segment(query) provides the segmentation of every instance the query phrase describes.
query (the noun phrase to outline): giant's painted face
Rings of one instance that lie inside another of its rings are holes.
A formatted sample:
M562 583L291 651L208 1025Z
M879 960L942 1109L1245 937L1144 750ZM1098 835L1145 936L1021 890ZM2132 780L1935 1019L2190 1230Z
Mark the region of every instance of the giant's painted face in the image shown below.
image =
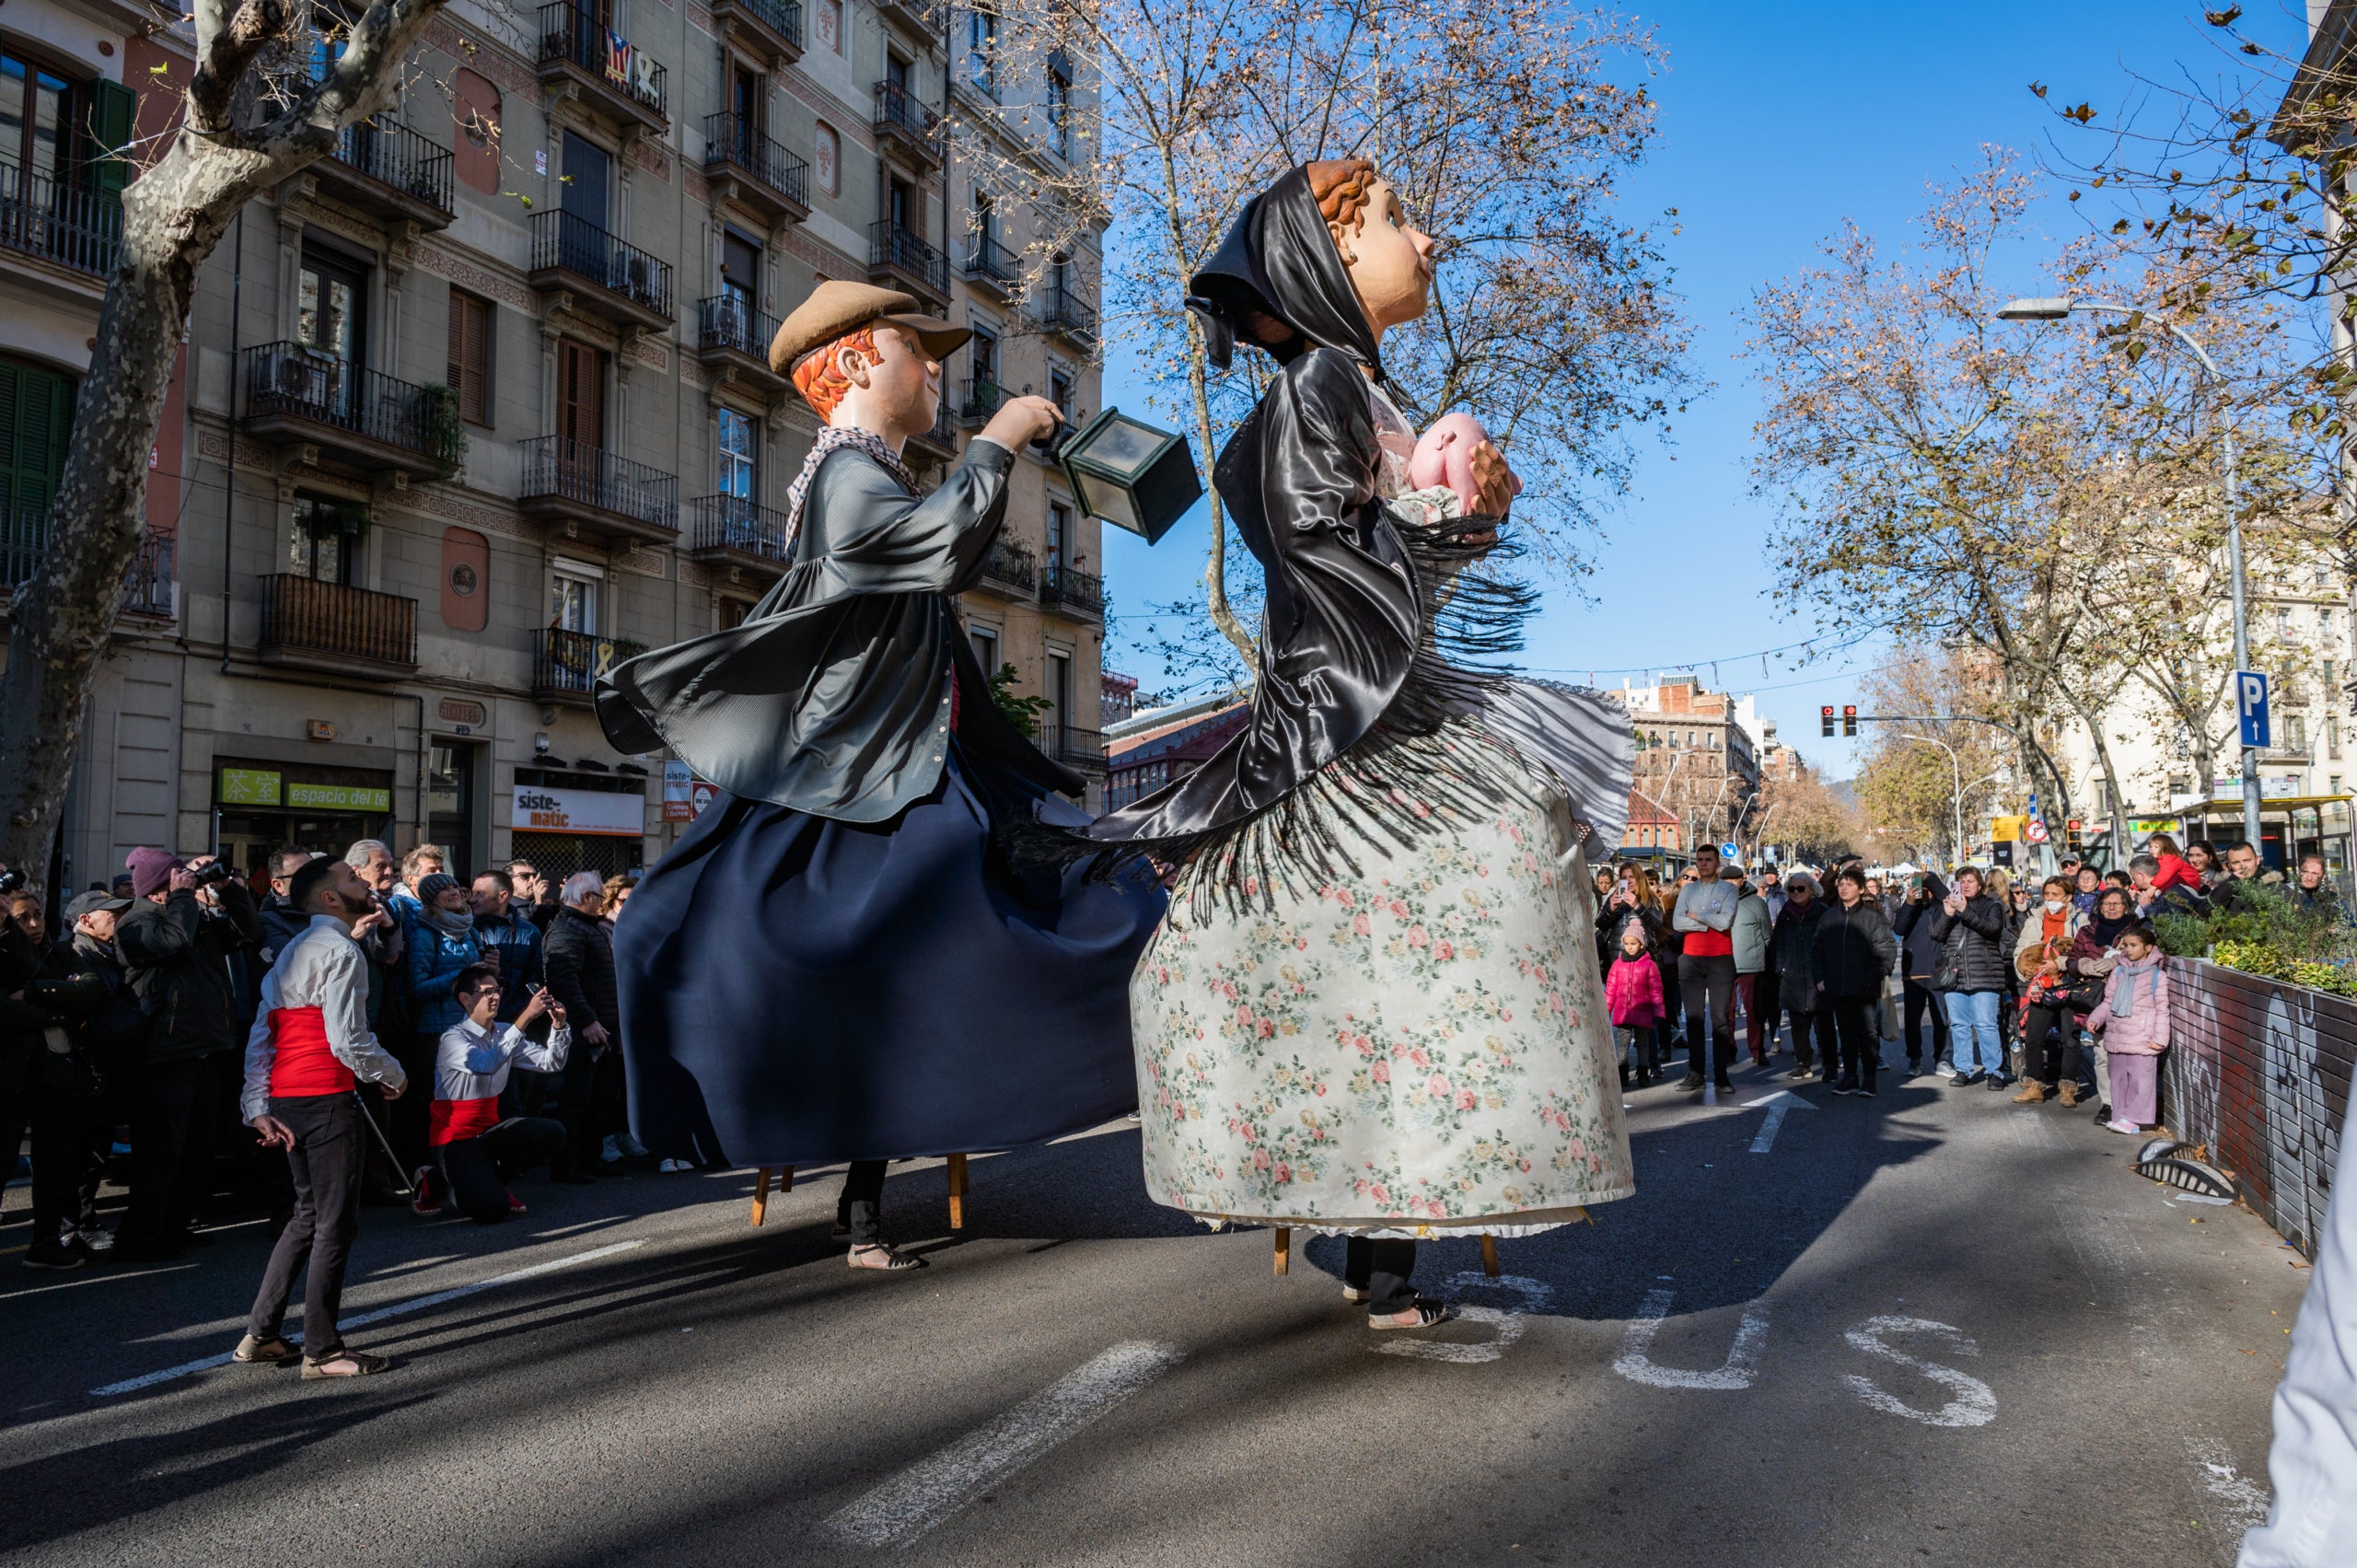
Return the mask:
M1337 244L1367 320L1378 335L1387 329L1421 318L1428 308L1434 272L1432 238L1411 225L1394 188L1378 176L1368 192L1364 206L1358 214L1356 226L1337 237Z

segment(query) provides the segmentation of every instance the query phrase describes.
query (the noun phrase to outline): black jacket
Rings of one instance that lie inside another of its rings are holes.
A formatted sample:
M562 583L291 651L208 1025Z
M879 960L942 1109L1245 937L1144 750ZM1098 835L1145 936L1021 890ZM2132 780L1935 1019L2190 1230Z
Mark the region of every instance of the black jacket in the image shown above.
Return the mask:
M1862 898L1856 905L1845 908L1837 900L1826 900L1815 931L1813 947L1817 981L1824 988L1816 994L1823 1001L1878 997L1898 953L1898 943L1875 901Z
M642 655L617 667L597 685L597 712L610 740L624 754L670 748L701 774L737 795L846 822L884 822L933 792L944 774L955 679L958 745L1041 789L1079 796L1086 782L1047 758L1003 715L972 654L953 598L980 581L1004 521L1012 452L993 442L976 441L932 495L919 500L876 459L853 447L837 449L819 463L807 494L792 566L742 625Z
M1768 968L1778 976L1780 1000L1786 1009L1813 1012L1819 1005L1815 987L1818 977L1815 947L1817 934L1826 907L1823 900L1812 897L1805 906L1788 898L1771 932Z
M2006 991L2013 981L2011 944L2006 939L2007 917L1996 900L1984 893L1974 895L1958 913L1951 915L1943 905L1933 907L1928 920L1922 922L1941 945L1939 966L1934 974L1952 974L1955 978L1945 989L1966 993Z
M278 955L308 927L308 916L297 910L286 897L273 890L261 901L256 913L262 934L260 959L264 970L273 965Z
M129 983L150 1021L147 1060L163 1063L241 1046L243 1031L238 1020L238 982L231 970L246 951L258 947L263 937L251 895L235 877L217 885L218 907L201 906L192 890L173 891L164 904L140 900L119 921L116 946L128 971Z
M1935 875L1926 873L1925 881L1926 899L1920 901L1910 899L1904 902L1899 913L1890 923L1894 934L1904 945L1904 974L1920 981L1926 981L1936 971L1941 944L1932 933L1930 916L1936 912L1948 889Z
M117 947L78 932L66 951L68 971L92 979L104 995L77 1023L82 1051L103 1086L113 1093L126 1090L145 1059L149 1023L133 990Z
M567 1012L567 1022L576 1039L592 1024L601 1024L610 1034L619 1032L621 1020L610 932L603 923L569 907L561 907L550 927L542 957L549 989Z

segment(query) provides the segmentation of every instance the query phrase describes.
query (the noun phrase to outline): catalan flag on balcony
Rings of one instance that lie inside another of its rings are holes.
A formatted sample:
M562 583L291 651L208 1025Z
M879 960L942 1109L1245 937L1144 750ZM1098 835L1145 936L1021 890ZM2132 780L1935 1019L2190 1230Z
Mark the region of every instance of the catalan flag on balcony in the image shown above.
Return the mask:
M633 46L620 35L609 29L605 73L609 79L624 87L630 86L633 52Z

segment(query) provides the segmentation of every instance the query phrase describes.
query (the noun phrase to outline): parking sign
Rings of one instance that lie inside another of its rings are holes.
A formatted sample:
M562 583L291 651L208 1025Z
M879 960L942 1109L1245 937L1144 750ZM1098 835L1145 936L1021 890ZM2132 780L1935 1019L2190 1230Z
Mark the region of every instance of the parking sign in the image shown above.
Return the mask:
M2238 670L2233 676L2239 721L2241 744L2246 748L2265 749L2271 746L2271 727L2270 712L2268 678L2261 672Z

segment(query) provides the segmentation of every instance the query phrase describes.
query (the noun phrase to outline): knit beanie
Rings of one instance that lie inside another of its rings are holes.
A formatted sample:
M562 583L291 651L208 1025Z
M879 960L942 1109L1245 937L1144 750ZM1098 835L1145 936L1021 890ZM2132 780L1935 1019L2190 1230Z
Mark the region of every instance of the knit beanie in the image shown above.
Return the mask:
M186 861L159 848L143 846L132 850L126 858L126 866L131 876L134 896L143 900L168 888L172 874L185 867Z
M435 872L420 878L416 889L419 901L428 908L435 907L441 892L459 887L457 878L444 872Z

